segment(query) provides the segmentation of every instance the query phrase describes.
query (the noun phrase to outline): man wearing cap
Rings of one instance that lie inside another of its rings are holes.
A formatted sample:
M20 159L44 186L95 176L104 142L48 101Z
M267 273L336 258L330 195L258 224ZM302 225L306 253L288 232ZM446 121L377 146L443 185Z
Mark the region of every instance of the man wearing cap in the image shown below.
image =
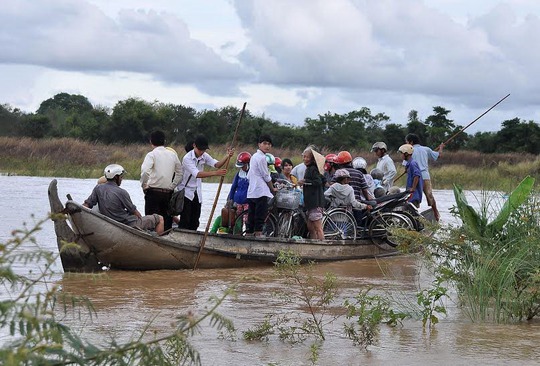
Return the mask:
M227 147L227 154L223 159L218 161L205 152L209 149L207 137L199 134L195 139L193 145L193 149L186 153L182 160L184 171L182 182L178 185L178 189L185 189L184 206L178 225L179 228L193 230L197 230L200 223L199 221L201 213L202 197L202 178L217 176L224 176L228 170L221 168L226 164L228 159L234 154L234 150ZM205 164L218 169L210 171L204 171Z
M420 139L415 133L409 133L405 138L405 143L413 146L414 150L412 158L417 162L421 172L423 183L423 191L426 197L428 204L432 209L436 221L439 221L440 216L432 190L432 186L429 172L428 161L436 161L441 155L445 145L442 143L437 147L435 151L426 146L420 145Z
M395 165L391 157L387 153L387 147L386 143L382 142L376 142L372 147L371 151L375 153L378 159L377 163L376 168L380 169L384 174L381 182L382 186L385 190L385 194L393 186L393 182L397 172Z
M165 230L169 230L172 226L173 218L167 213L168 205L174 189L182 178L182 166L177 154L172 148L165 148L165 135L163 131L159 130L155 130L150 135L150 140L153 150L147 154L141 166L141 176L140 180L145 199L145 214L148 215L156 213L164 217Z
M117 164L111 164L106 167L104 171L106 182L95 186L90 196L84 201L83 206L91 208L99 204L99 212L104 215L114 220L132 227L136 227L145 230L155 230L158 235L162 234L164 230L164 221L162 216L157 214L148 215L143 217L132 202L129 193L120 186L126 173L123 167Z

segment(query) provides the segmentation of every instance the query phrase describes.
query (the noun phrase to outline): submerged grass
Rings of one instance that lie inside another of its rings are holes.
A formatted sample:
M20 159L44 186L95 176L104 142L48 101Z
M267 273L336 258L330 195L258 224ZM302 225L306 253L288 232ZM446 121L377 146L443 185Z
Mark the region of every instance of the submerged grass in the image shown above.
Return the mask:
M463 222L463 226L450 226L442 227L435 237L423 242L424 253L437 279L455 286L461 307L472 321L503 323L527 320L540 316L540 197L538 192L531 192L524 187L532 182L527 178L506 198L495 199L489 192L483 192L477 197L479 209L472 209L456 192L457 206L455 213Z
M84 178L96 178L102 175L102 169L107 165L113 163L121 164L128 171L127 179L139 179L141 162L152 147L148 144L108 145L67 138L55 139L40 139L0 137L0 174ZM451 189L454 182L470 189L477 189L509 191L521 177L528 175L540 178L540 159L534 155L526 154L481 154L477 152L444 152L443 157L431 165L430 170L434 189ZM290 157L294 164L300 163L303 146L299 146L295 149L290 147L274 148L271 153L282 158ZM363 156L367 161L369 170L376 165L376 158L373 153L365 151L351 151L352 156ZM212 145L208 153L220 160L226 152L226 146ZM236 172L232 162L224 182L231 182ZM255 152L256 144L252 146L237 146L236 152L245 151ZM403 172L399 164L400 156L392 152L392 157L396 163L398 175ZM185 153L184 146L173 146L181 158ZM404 186L406 177L402 176L396 185ZM220 179L215 177L207 180L209 182L216 182ZM323 153L329 153L323 148Z

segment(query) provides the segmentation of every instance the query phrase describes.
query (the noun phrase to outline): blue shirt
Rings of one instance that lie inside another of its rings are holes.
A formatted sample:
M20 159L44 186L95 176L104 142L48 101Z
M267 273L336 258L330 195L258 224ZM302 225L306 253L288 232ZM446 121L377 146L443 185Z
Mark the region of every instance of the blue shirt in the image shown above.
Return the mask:
M423 187L423 181L421 172L418 163L414 159L410 159L406 165L407 173L407 181L406 186L407 190L411 189L413 185L414 179L417 175L419 178L418 183L414 192L410 200L412 202L416 202L420 203L422 201Z
M428 167L428 160L436 161L439 156L439 152L434 151L430 148L426 146L423 146L419 144L416 144L412 146L414 148L412 157L414 161L416 161L421 171L422 179L430 179Z

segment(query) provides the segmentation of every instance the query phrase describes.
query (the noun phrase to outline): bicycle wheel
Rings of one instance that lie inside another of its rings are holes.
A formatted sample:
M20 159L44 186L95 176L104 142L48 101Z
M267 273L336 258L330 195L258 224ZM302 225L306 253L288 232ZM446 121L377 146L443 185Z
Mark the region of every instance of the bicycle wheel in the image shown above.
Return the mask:
M345 209L336 208L324 213L322 223L325 240L326 239L342 240L347 239L356 240L356 222L353 216Z
M248 214L249 210L245 210L236 218L234 226L232 232L233 235L240 235L245 236L247 231L247 227L246 226ZM272 213L268 213L262 230L262 234L267 237L273 237L276 235L277 225L277 221Z
M292 226L292 236L299 236L303 238L307 238L308 236L308 231L306 221L306 217L304 213L301 209L300 209L293 211Z
M234 225L232 232L233 235L245 235L245 234L247 230L246 225L248 216L248 210L244 210L241 214L237 216L235 220Z
M292 228L293 212L289 210L285 210L285 211L280 212L278 219L277 232L276 236L285 238L289 238L292 237Z
M277 224L277 220L273 214L269 213L266 218L262 231L263 236L268 237L275 237L277 233L277 229L278 225Z
M409 230L414 230L414 226L410 223L409 219L400 214L389 212L385 212L375 217L369 226L369 235L373 243L382 249L388 250L385 244L389 245L391 247L396 247L399 243L392 237L391 230L393 228L403 228Z

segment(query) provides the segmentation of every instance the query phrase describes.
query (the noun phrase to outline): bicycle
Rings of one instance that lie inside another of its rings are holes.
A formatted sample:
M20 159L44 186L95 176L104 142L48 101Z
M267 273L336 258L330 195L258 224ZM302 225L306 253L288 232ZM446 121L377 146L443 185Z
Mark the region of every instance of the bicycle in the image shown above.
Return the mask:
M273 197L268 199L268 212L263 226L262 233L265 237L273 237L277 236L278 232L278 222L280 201L278 195L281 189L279 189L278 193ZM246 223L248 222L247 218L249 214L249 210L244 210L241 214L237 216L234 222L234 226L232 232L233 235L240 235L245 236L247 231ZM274 183L277 188L282 188L284 180L281 179ZM292 185L292 183L285 181L286 182Z
M346 208L342 207L333 208L328 211L326 216L323 220L323 229L325 232L334 230L335 222L349 222L353 219L355 232L354 239L370 239L372 243L385 250L388 249L387 245L391 247L396 247L399 243L392 238L391 230L395 228L403 228L409 230L415 230L415 225L408 216L391 210L407 201L408 195L399 194L385 200L375 201L364 201L364 203L372 206L372 210L365 210L361 222L358 224L352 212Z
M290 238L296 236L308 238L307 219L306 212L300 203L301 197L301 192L295 189L294 185L288 181L282 182L277 181L285 186L276 195L276 200L277 206L280 210L278 216L278 237ZM356 225L354 219L347 215L341 215L335 214L331 217L328 217L328 213L324 211L322 220L327 223L326 230L323 230L325 240L344 240L348 239L353 240L356 238Z

